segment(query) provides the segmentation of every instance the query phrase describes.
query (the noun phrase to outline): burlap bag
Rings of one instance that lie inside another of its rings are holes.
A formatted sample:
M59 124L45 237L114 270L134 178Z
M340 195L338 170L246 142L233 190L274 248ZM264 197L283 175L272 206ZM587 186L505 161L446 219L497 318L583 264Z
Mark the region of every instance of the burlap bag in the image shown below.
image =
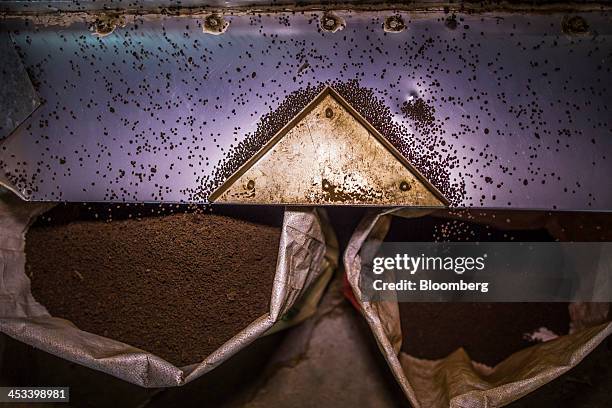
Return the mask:
M337 264L338 252L335 237L328 225L324 211L308 208L292 209L285 212L279 247L276 276L274 281L269 312L256 320L199 363L184 367L177 367L157 356L124 343L80 330L69 321L50 316L46 309L33 298L30 291L30 282L25 273L25 261L24 246L27 228L36 217L49 208L50 204L30 203L25 202L0 187L0 331L20 341L60 357L115 376L132 383L146 387L163 387L183 385L197 378L216 367L261 336L299 322L314 313L317 304ZM292 308L291 319L283 319L284 314Z
M348 280L357 301L397 381L414 407L455 407L459 408L500 407L518 399L556 378L576 365L612 332L612 323L606 321L609 304L593 303L572 304L570 308L571 326L570 334L522 350L510 356L493 368L473 362L462 348L443 359L434 361L418 359L400 351L402 339L399 311L396 301L364 302L359 286L361 256L371 256L361 252L365 244L368 251L373 251L382 241L387 233L393 216L419 217L431 214L433 210L396 210L373 211L364 218L352 236L344 256L344 263ZM513 220L514 227L534 228L546 228L555 236L555 231L567 233L566 229L540 215L527 214L519 221ZM488 222L502 228L506 221L481 217L477 222Z

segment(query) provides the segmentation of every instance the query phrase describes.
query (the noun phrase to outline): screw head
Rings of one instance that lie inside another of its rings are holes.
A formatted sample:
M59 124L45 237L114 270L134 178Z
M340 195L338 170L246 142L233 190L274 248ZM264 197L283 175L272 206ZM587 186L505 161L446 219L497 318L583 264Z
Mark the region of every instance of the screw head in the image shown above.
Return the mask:
M332 108L328 107L325 110L325 116L330 119L334 116L334 112Z
M249 190L253 190L255 187L255 181L253 180L249 180L247 183L247 189Z

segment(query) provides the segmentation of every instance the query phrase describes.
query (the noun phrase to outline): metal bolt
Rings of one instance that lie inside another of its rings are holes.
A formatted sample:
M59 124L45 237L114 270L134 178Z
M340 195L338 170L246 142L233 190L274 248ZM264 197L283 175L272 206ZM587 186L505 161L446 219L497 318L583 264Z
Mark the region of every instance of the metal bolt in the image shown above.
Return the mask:
M253 190L255 187L255 181L253 180L249 180L247 183L247 189L249 190Z
M227 27L227 23L225 21L221 15L213 14L206 17L204 21L203 27L203 31L208 33L215 34L222 34Z
M562 28L563 32L567 34L574 35L585 34L589 32L589 26L586 20L581 16L565 16L562 21Z
M402 181L400 184L400 190L405 191L409 191L411 189L411 185L407 182L406 181Z
M450 29L453 30L455 30L458 26L458 22L455 14L452 14L445 19L445 26Z
M112 33L120 23L119 17L109 15L105 15L98 18L93 24L91 28L97 36L103 37L108 35Z
M321 28L325 31L334 32L343 27L343 20L339 17L330 12L324 14L321 18L320 22Z
M404 21L401 17L396 15L397 16L390 16L385 19L384 25L385 31L390 32L402 32L405 27Z
M325 109L325 114L326 118L330 118L330 119L334 116L334 112L333 112L332 108L329 107Z

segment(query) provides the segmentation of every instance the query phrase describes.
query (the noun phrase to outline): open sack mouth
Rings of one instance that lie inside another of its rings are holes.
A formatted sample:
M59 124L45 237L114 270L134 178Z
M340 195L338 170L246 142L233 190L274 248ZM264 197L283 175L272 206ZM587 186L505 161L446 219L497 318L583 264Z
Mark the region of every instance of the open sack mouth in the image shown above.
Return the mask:
M521 349L571 333L570 302L517 302L513 303L495 302L436 303L399 301L398 305L403 339L401 351L415 357L430 360L442 359L462 347L475 362L493 367ZM612 215L604 213L583 213L486 210L474 211L460 211L440 210L424 217L415 218L394 217L384 241L487 242L511 242L610 241ZM607 313L596 322L608 319Z
M313 314L337 264L336 243L324 211L312 208L252 207L248 210L228 206L213 208L209 206L140 204L112 205L87 203L51 205L42 203L25 203L14 196L4 194L0 203L2 278L4 284L0 289L0 329L11 337L60 357L110 374L144 387L165 387L185 384L210 371L260 337L297 324Z
M479 404L482 398L490 398L494 406L506 404L550 380L551 376L571 367L607 336L609 329L609 303L569 302L521 302L461 301L458 293L453 301L436 301L408 293L397 297L368 300L364 295L372 281L363 277L371 273L369 260L394 251L384 252L386 245L430 242L439 243L504 243L587 242L606 242L610 240L611 213L490 210L419 210L406 208L374 212L366 216L352 237L344 256L349 281L356 295L356 302L366 316L399 382L411 402L417 406L451 406L460 402ZM512 271L517 274L530 273L537 265L524 263L524 271ZM429 271L419 270L415 273L427 279ZM355 253L360 255L361 266L355 265ZM469 280L470 271L459 275ZM445 382L439 380L444 376L452 376ZM529 363L529 371L523 368ZM508 273L500 269L497 273Z
M279 207L269 225L247 221L234 216L213 214L206 209L175 208L172 214L155 214L160 206L134 206L125 208L119 219L109 220L110 214L101 205L61 205L42 215L26 234L26 274L30 278L33 297L54 316L69 320L82 330L113 339L150 352L180 367L199 362L251 323L268 312L277 260L283 211Z

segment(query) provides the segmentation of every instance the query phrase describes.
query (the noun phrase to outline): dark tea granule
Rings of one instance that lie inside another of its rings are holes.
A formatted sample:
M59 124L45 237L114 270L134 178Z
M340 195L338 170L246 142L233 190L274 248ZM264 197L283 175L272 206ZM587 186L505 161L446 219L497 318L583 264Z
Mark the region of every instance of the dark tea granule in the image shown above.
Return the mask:
M197 363L259 317L267 313L276 267L280 229L213 214L182 213L172 215L106 222L102 221L79 221L53 226L35 226L28 231L26 238L26 271L32 282L32 292L36 300L45 306L52 315L70 320L80 329L120 341L157 355L179 366Z

